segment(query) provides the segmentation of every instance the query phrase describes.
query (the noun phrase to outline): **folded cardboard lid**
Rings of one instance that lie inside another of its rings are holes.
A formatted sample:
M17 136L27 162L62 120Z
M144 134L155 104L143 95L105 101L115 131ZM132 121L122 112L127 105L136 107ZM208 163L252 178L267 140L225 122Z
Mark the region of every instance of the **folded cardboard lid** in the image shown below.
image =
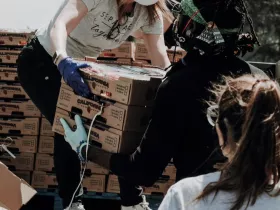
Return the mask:
M10 171L9 170L4 164L0 162L0 210L2 208L1 207L10 210L18 210L30 200L36 193L36 191L29 185L23 180L18 177Z

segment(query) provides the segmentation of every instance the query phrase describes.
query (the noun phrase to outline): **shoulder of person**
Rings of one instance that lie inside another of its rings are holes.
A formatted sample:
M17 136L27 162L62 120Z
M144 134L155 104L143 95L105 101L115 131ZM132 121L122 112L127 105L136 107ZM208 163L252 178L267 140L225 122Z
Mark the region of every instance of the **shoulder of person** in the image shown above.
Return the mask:
M179 194L187 195L187 194L191 195L192 194L196 194L193 196L197 196L209 183L217 181L220 177L221 172L214 172L216 173L211 173L195 177L188 178L182 179L182 180L178 182L170 188L174 193Z
M256 74L266 75L267 76L265 72L257 67L244 60L237 57L236 56L235 61L239 68L243 70L246 74L247 71L247 73Z
M87 7L88 9L88 11L90 11L94 9L98 6L101 4L99 3L105 3L105 0L81 0ZM107 1L109 0L106 0Z

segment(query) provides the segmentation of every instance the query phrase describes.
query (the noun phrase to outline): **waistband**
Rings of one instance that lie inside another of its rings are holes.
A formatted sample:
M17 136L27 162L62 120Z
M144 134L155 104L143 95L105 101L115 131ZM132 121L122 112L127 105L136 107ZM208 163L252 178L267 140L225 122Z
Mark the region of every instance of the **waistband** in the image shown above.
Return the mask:
M47 60L51 62L52 62L52 58L49 54L40 43L36 35L35 35L31 37L28 41L27 47L29 45L31 45L36 53L40 59Z

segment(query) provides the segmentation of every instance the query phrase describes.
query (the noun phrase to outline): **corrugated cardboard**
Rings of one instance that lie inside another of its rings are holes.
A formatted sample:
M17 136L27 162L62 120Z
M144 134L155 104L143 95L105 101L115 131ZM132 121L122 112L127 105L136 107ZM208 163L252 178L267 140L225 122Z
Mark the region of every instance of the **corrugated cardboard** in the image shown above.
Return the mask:
M54 137L48 136L40 136L39 141L38 153L45 154L53 154L54 152Z
M8 154L4 153L4 154L0 156L0 161L4 163L6 165L12 170L18 170L29 171L33 171L34 167L34 154L30 153L26 153L14 154L16 157L16 159L14 159Z
M56 188L58 184L57 182L56 175L52 173L50 173L39 171L34 171L32 177L32 187L40 189L43 189Z
M53 172L54 170L54 163L53 156L48 154L43 154L37 153L36 156L35 166L35 170L38 171Z
M103 113L100 117L96 119L97 121L117 129L127 131L145 131L151 117L152 112L152 108L147 107L133 106L128 106L123 104L117 103L112 104L106 103L104 108ZM101 104L92 100L87 99L79 96L73 93L66 84L62 84L57 104L57 108L58 107L67 111L77 113L86 118L91 119L99 112L101 108Z
M106 175L98 175L94 174L88 177L85 176L83 180L83 187L86 191L91 192L105 192L105 188L106 182L105 183L106 177Z
M0 144L5 144L10 151L13 152L23 152L36 153L37 151L38 137L36 136L18 136L4 135L0 135ZM12 142L11 140L12 138Z
M149 60L138 60L140 59L136 60L132 63L141 63L143 65L151 65L151 61Z
M112 128L100 125L101 124L95 124L91 131L91 135L90 139L94 145L98 146L107 151L115 153L119 152L121 153L130 154L135 151L135 150L140 143L143 135L143 133L133 132L126 132L122 131ZM64 118L70 126L75 130L76 126L74 119L74 114L68 112L61 109L57 108L53 127L53 131L58 133L64 136L64 130L60 122L60 118ZM82 121L84 122L85 127L88 133L90 122L92 121L82 117Z
M26 45L28 40L31 35L31 33L20 33L12 32L0 31L0 45L7 45L14 46L12 45L22 46Z
M18 78L17 69L15 65L0 65L0 80L3 81L18 81Z
M135 57L135 43L133 42L123 42L118 48L106 50L102 51L99 57L106 57L123 58L129 58L134 59Z
M0 98L0 116L16 116L35 117L40 117L41 115L40 111L39 110L31 100L23 100L19 101L19 100L8 99L2 100Z
M85 61L98 63L103 64L109 64L126 65L132 65L133 60L129 58L109 58L111 59L105 58L107 59L103 58L99 58L86 56L85 59Z
M25 91L24 90L19 83L7 82L0 82L0 98L4 98L21 99L29 99L29 97Z
M11 49L1 48L0 46L0 63L12 64L16 64L17 62L18 57L21 51L17 49Z
M181 59L184 58L187 53L186 52L186 51L179 47L176 47L176 51L175 51L175 47L172 48L167 50L167 54L169 58L169 59L171 62L175 61L173 62L177 62ZM175 52L175 56L174 55Z
M39 133L39 118L0 118L0 134L5 134L24 135L38 135Z
M149 53L144 43L138 42L136 44L135 59L136 60L151 60L150 54Z
M151 106L153 105L157 90L162 81L163 77L167 73L157 68L153 68L133 66L129 66L108 64L100 64L92 62L87 63L92 66L89 68L80 69L83 77L88 84L91 91L95 94L114 101L129 105L146 106Z
M109 170L102 167L97 164L92 162L88 162L87 164L86 171L87 174L103 174L105 175L109 174Z
M175 180L159 180L151 187L143 187L144 191L143 191L145 195L157 194L161 194L165 195L170 187L174 184L175 184Z
M165 169L162 175L163 177L164 178L174 180L176 180L177 169L176 168L173 164L169 164Z
M30 199L36 194L36 191L31 187L23 180L19 178L10 171L8 169L5 165L0 162L0 172L1 170L0 177L0 209L1 207L7 210L19 210L23 205L27 204Z
M21 179L25 180L28 184L31 184L31 172L29 171L12 171L13 173Z
M54 136L54 132L52 130L52 126L49 121L45 118L42 118L41 122L40 135L47 136Z
M120 193L120 188L118 178L117 176L113 175L110 174L109 177L107 187L106 192L113 193L118 193L116 194Z

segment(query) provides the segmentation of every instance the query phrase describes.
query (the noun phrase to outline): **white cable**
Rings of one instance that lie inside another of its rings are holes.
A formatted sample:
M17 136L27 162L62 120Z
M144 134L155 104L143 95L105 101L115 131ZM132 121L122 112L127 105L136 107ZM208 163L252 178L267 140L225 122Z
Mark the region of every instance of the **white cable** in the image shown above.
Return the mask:
M11 145L14 141L11 137L8 137L4 140L7 141L5 140L9 140L12 142L9 144L4 144L4 143L0 145L0 151L2 151L2 149L8 153L9 155L15 159L17 158L15 156L7 147Z
M73 194L71 201L68 207L67 209L66 207L66 210L70 210L72 204L76 194L80 187L82 183L85 173L87 165L88 157L88 151L90 136L92 128L97 116L101 116L103 111L103 105L102 103L100 111L94 116L91 122L89 129L87 138L86 151L85 164L83 168L83 170L80 181L74 193Z

